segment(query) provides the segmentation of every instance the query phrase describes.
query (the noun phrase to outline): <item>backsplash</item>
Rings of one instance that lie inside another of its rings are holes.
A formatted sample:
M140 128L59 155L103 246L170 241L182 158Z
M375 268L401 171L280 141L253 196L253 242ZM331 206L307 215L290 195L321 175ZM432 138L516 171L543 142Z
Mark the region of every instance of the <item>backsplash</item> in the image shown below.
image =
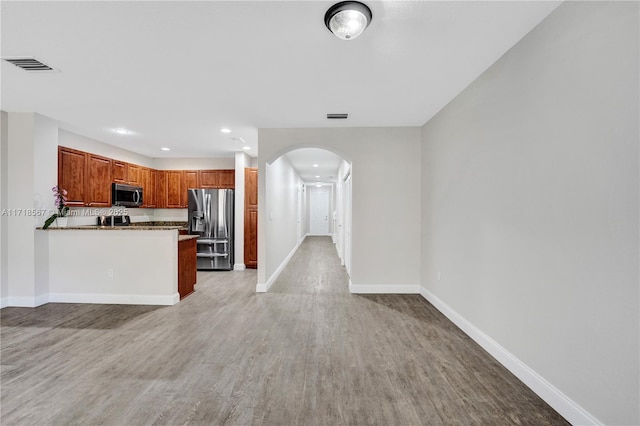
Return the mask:
M147 222L174 222L187 223L187 209L160 209L130 208L114 206L113 207L93 208L74 207L70 208L69 215L68 226L96 225L97 221L97 217L103 215L107 216L122 215L129 215L132 223Z

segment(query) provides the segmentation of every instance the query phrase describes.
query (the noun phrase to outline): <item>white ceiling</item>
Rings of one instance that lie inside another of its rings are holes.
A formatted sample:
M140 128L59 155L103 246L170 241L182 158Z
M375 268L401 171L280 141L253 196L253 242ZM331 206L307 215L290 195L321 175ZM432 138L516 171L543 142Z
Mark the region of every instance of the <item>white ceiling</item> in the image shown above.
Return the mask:
M303 181L309 183L314 183L318 182L325 183L335 183L342 158L326 150L315 148L304 148L288 152L286 156Z
M34 111L58 120L62 128L151 157L229 157L247 144L251 156L257 155L257 128L289 127L382 126L421 126L558 6L559 2L487 1L366 1L374 14L370 27L357 40L343 41L331 36L322 19L333 1L209 1L47 2L1 1L1 56L33 56L60 70L55 73L27 73L6 62L1 62L1 108L6 111ZM350 113L348 121L326 120L326 113ZM123 136L113 133L112 128L128 128L135 134ZM224 126L233 130L229 135L219 132ZM171 147L171 152L160 151L161 147Z

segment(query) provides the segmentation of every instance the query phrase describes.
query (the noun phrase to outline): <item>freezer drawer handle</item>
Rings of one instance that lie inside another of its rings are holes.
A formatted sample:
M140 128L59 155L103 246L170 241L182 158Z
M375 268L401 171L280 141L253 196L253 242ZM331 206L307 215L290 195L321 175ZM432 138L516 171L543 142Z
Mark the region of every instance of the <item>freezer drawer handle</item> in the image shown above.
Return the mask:
M199 244L213 244L228 243L228 240L226 239L198 239L197 242Z
M197 257L207 258L222 257L227 257L228 255L228 253L197 253Z

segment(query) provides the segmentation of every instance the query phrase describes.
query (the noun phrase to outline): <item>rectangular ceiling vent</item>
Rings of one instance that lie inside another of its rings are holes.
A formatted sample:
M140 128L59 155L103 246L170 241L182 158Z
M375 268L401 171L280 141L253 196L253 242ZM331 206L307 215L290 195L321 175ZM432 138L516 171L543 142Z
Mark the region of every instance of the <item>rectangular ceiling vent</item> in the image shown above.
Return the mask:
M6 57L2 59L26 71L31 72L56 72L57 70L33 57Z
M327 119L346 119L348 118L348 114L344 113L340 114L327 114Z

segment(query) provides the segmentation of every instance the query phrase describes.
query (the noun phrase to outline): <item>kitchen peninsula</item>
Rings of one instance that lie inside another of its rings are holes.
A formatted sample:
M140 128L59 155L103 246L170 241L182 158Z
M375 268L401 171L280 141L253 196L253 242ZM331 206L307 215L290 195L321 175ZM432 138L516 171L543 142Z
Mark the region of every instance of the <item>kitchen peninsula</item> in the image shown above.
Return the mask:
M196 236L179 234L180 226L140 226L79 226L63 228L38 229L36 237L48 240L48 244L41 245L49 253L41 253L40 259L46 259L48 274L49 291L48 302L165 305L172 305L193 291L196 276L195 253Z

